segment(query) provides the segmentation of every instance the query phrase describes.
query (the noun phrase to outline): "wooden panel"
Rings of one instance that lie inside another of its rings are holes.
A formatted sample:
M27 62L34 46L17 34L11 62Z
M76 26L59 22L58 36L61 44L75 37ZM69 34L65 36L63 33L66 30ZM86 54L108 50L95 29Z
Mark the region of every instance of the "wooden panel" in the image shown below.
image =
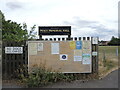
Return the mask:
M29 70L30 72L32 68L36 66L46 65L44 66L47 68L52 68L53 72L55 69L55 71L59 71L65 73L91 73L91 64L82 64L82 61L74 61L74 50L72 49L70 49L69 45L69 41L29 41L28 44L31 43L43 43L43 51L38 51L37 55L30 55L30 57L28 52L29 61L28 66L29 64ZM60 46L59 53L59 54L51 54L51 43L59 43L59 48ZM60 60L60 54L66 54L68 55L68 60ZM45 64L42 64L43 63Z

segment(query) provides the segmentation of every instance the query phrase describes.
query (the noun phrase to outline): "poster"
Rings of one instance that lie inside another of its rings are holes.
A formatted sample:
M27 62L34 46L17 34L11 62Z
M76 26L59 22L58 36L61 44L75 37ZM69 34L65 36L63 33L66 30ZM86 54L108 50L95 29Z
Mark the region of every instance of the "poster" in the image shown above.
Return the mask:
M59 43L51 43L51 54L59 54Z
M74 56L82 56L82 50L74 50Z
M97 37L93 37L92 40L92 44L98 44L98 38Z
M70 41L70 43L69 41L70 49L75 49L76 47L76 45L75 41Z
M38 43L38 51L43 51L43 43Z
M60 56L60 60L68 60L68 55L66 54L61 54Z
M91 55L89 54L84 53L82 57L82 64L91 64Z
M76 49L82 49L82 41L76 41Z
M74 56L74 61L82 61L82 56Z
M29 43L28 48L29 46L29 55L37 55L37 43Z
M83 48L84 49L91 49L91 41L84 41L83 39L83 46L82 44Z

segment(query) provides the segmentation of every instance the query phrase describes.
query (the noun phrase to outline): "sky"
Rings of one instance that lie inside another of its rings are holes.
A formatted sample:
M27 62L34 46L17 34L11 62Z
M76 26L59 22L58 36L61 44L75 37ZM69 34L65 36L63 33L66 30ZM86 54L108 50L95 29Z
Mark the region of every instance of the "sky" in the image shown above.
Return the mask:
M6 20L11 20L21 24L26 23L28 26L28 31L34 25L36 25L36 29L34 30L38 32L38 26L71 26L72 35L70 36L75 37L99 37L100 40L110 40L112 36L118 37L118 4L119 0L1 0L0 3L0 10L4 13Z

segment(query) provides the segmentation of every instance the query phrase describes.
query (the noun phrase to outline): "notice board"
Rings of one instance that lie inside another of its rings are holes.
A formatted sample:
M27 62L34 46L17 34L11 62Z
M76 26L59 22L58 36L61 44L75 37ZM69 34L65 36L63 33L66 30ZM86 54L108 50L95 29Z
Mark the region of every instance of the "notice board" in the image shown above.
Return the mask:
M55 71L65 73L91 73L92 64L91 57L91 41L89 40L83 40L79 41L28 41L28 68L30 72L34 67L35 66L45 65L45 68L49 69L50 68L53 72Z

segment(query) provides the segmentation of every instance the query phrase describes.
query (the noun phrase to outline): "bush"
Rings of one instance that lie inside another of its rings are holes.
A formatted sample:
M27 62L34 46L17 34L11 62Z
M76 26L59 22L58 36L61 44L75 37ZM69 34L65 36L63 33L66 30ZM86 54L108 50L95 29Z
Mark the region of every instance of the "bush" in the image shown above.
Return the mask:
M20 74L17 74L20 76L18 76L21 83L24 83L22 84L26 85L26 87L40 87L50 84L54 83L59 81L70 82L74 80L85 80L96 79L96 76L99 76L96 74L92 74L76 73L63 73L56 71L52 71L52 69L46 69L44 65L45 64L41 64L44 66L38 67L36 64L33 68L35 69L31 70L33 71L28 73L27 70L27 66L23 65L25 66L20 67L20 69L18 70Z
M42 86L57 82L58 81L70 81L74 80L73 75L66 75L62 73L58 72L51 72L51 71L44 68L37 68L33 70L33 73L28 73L28 75L23 73L20 74L19 77L22 83L26 84L28 88L29 87L42 87Z

